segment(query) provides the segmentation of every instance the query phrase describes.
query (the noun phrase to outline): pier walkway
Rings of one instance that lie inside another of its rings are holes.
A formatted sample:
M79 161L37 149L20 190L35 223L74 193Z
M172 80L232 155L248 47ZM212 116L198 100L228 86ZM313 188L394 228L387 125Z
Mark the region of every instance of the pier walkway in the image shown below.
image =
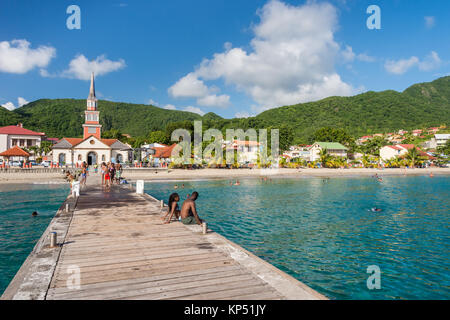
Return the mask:
M200 226L186 226L178 222L162 224L160 202L147 195L140 195L127 186L113 186L110 192L105 192L99 184L100 177L90 176L89 183L76 202L68 198L71 208L67 214L62 206L37 245L3 295L2 299L192 299L231 299L254 300L281 299L327 299L320 294L242 248L210 230L203 236ZM49 249L49 235L51 231L57 231L59 247Z

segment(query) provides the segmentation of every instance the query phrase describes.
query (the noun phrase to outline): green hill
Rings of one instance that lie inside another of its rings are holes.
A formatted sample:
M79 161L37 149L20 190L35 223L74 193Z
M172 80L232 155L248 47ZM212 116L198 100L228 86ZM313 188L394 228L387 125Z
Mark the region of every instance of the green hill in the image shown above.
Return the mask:
M283 126L292 129L295 143L311 142L313 133L320 128L325 127L343 128L354 137L374 133L385 133L400 129L410 130L450 123L450 77L444 77L429 83L415 84L401 93L396 91L368 92L351 97L330 97L319 101L288 106L268 110L254 117L238 119L224 119L211 111L203 116L194 113L162 109L154 106L115 102L100 100L98 104L100 115L100 122L103 126L103 130L117 129L133 136L146 136L151 131L164 130L168 123L189 120L203 120L205 126L219 129L234 128L262 128ZM0 126L15 124L22 122L26 128L43 132L52 137L81 136L86 100L62 99L40 99L13 111L9 111L0 107Z

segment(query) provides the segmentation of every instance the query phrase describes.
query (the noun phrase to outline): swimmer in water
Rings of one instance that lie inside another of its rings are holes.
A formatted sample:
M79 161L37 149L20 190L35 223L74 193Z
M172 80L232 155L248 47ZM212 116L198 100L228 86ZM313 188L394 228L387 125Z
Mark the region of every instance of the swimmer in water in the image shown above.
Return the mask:
M176 184L174 187L174 189L178 189L178 185Z
M382 209L375 207L370 210L373 212L381 212L382 210Z
M430 174L430 178L432 178L434 176L432 172Z
M240 183L237 179L235 184L233 185L238 186L240 185Z
M34 217L38 216L38 214L35 210L32 214L33 218Z

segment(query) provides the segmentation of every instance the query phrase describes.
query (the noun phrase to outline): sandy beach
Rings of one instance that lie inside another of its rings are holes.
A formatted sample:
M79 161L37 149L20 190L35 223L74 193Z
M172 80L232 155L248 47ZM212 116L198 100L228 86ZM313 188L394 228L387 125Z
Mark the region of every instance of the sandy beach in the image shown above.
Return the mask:
M144 169L124 169L123 176L130 181L134 181L140 179L148 181L166 180L181 180L212 179L256 178L265 176L285 178L312 177L329 177L362 176L370 176L376 174L380 176L399 175L399 176L420 175L429 175L431 172L434 175L450 175L450 168L405 169L368 169L364 168L342 169L290 169L284 168L282 169L203 169L195 170L173 169L169 170L163 169L154 170ZM0 184L19 183L64 183L64 181L62 173L38 173L18 172L10 173L0 172Z

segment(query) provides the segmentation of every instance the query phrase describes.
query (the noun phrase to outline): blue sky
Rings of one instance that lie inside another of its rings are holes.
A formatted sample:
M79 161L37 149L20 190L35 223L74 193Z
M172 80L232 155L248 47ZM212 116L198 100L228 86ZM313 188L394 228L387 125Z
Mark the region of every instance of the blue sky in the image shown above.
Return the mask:
M400 0L380 1L348 0L320 1L202 0L142 1L35 1L1 0L0 5L0 104L10 109L40 98L87 98L89 85L87 75L95 69L98 98L133 103L152 103L164 108L200 112L214 112L226 118L254 115L266 109L287 104L317 100L330 95L351 95L370 90L380 91L388 89L403 90L412 84L432 80L450 73L449 56L450 2L442 0ZM69 30L66 25L68 5L77 4L81 10L81 30ZM368 5L378 5L381 10L381 30L369 30L366 25Z

